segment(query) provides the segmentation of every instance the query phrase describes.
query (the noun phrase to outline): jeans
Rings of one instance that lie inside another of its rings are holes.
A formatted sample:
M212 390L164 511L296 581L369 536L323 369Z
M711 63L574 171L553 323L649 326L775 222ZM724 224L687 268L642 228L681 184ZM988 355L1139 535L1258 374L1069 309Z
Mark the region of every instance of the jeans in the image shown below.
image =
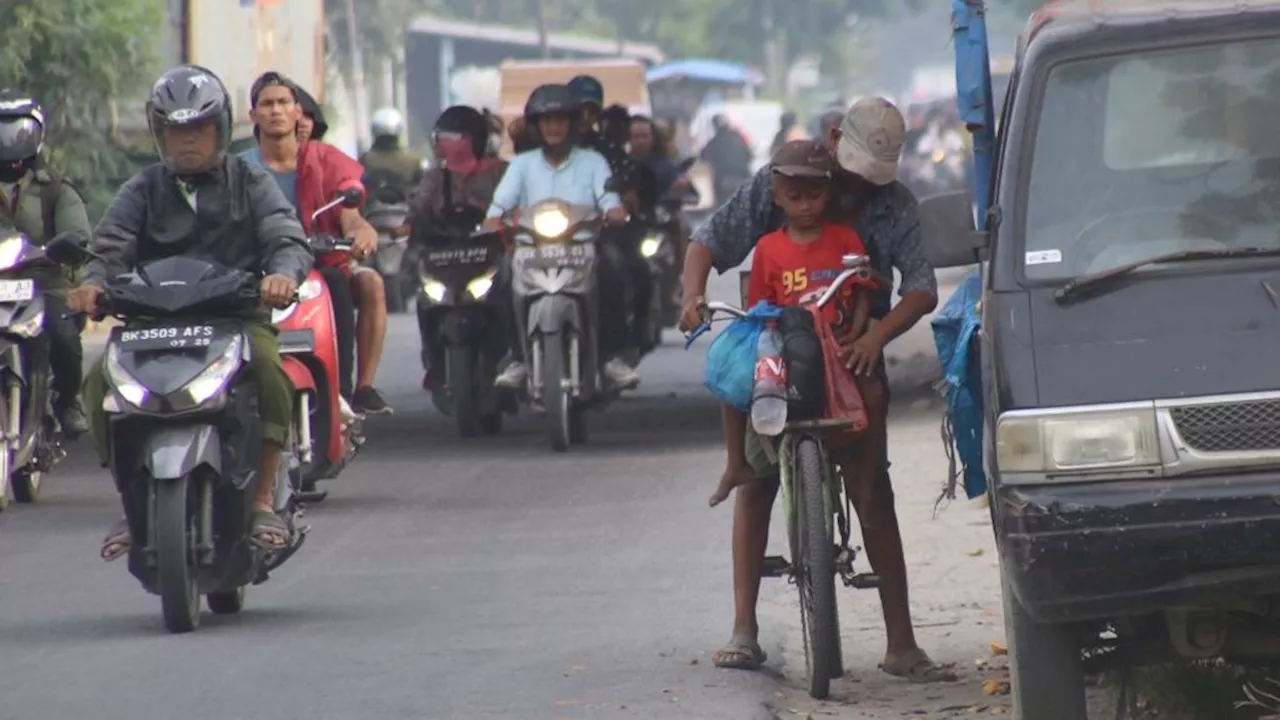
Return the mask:
M287 443L293 414L295 387L282 369L276 328L264 322L254 321L245 324L242 329L247 337L250 350L248 368L257 381L259 393L259 409L263 439L283 446ZM92 433L100 460L105 466L109 461L108 417L102 405L111 384L105 373L105 353L91 367L85 379L83 391Z
M334 267L318 268L330 292L335 324L334 328L337 348L338 375L340 394L349 401L352 395L356 345L355 315L356 309L349 278L338 268Z
M85 316L65 317L67 309L65 298L47 293L44 297L45 309L43 328L48 345L40 344L48 353L47 361L52 372L52 389L57 396L55 407L61 410L70 406L78 398L83 376L83 353L80 334L80 324Z
M624 230L608 228L603 231L599 245L597 289L599 305L599 341L600 359L606 360L622 356L630 346L632 335L627 312L628 288L632 283Z

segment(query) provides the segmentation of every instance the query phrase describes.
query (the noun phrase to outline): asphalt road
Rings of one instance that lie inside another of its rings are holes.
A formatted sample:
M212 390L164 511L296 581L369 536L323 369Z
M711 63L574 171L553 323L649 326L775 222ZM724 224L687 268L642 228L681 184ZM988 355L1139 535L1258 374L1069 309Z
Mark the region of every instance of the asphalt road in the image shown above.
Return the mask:
M83 441L49 479L41 501L0 515L0 719L240 720L394 718L770 718L787 715L781 658L765 673L721 672L710 666L710 652L727 640L731 605L728 554L729 511L709 511L704 502L722 466L717 408L701 385L702 351L684 352L677 336L643 363L641 388L592 421L590 444L563 456L550 453L542 424L527 414L514 419L500 437L464 442L421 392L415 327L407 315L394 318L379 382L398 412L369 422L369 445L308 516L313 529L307 546L264 585L250 589L245 612L233 617L204 616L200 631L175 637L162 629L158 598L145 594L120 562L105 565L97 557L100 538L119 512L109 478L90 461ZM769 592L794 615L792 592L780 584ZM911 347L899 354L918 355L930 344L924 329Z

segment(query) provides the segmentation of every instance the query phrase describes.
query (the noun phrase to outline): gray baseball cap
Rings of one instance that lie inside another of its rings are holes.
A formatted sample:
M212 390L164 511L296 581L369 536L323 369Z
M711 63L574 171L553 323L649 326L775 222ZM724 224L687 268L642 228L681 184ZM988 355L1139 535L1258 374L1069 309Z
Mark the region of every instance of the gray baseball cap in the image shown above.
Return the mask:
M905 121L900 111L889 101L880 97L866 97L856 102L845 114L840 127L841 137L836 154L839 164L845 171L856 174L877 185L887 185L894 182L900 157L906 138Z

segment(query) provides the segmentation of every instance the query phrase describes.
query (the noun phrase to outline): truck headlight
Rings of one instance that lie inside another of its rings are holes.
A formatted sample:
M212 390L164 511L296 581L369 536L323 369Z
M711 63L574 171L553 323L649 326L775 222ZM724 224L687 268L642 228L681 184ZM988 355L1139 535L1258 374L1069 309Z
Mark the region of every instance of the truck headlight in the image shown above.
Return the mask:
M1007 413L997 421L996 432L997 461L1001 473L1041 473L1049 475L1075 475L1093 472L1148 468L1161 465L1155 406L1144 404L1135 406L1047 412Z

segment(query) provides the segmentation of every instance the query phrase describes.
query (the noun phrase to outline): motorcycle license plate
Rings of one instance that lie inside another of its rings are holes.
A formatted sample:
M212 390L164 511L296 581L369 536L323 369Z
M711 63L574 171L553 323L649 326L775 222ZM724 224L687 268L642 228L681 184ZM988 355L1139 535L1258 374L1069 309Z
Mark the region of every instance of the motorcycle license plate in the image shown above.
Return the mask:
M543 269L560 268L578 268L588 266L595 258L595 248L591 245L580 244L566 245L542 245L533 250L526 260L526 264L531 267Z
M27 279L21 280L8 280L0 281L0 303L24 302L32 299L35 294L35 284L33 280Z
M213 325L188 325L184 326L152 327L127 330L122 330L117 341L121 350L130 352L164 350L177 350L208 347L212 344L216 333Z
M478 245L469 247L461 247L433 250L427 250L424 257L425 266L437 268L482 264L490 264L491 249L487 246Z

